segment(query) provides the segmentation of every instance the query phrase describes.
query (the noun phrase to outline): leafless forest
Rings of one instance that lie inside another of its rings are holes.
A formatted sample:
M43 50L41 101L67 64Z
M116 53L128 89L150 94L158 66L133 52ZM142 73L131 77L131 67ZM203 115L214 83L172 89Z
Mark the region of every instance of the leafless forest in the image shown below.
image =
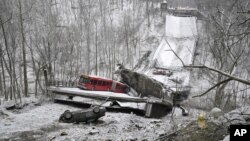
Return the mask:
M122 64L128 69L147 75L156 65L153 55L163 39L174 39L165 34L166 12L161 7L161 3L166 2L176 9L183 6L186 11L195 4L198 15L188 15L196 18L197 35L193 36L195 43L191 64L185 64L185 60L178 56L178 52L172 51L182 65L180 71L188 70L190 75L187 86L191 88L189 97L182 103L186 107L207 112L216 107L224 113L240 108L249 106L250 102L250 24L250 0L161 0L0 0L0 106L10 102L22 104L27 97L42 97L51 98L47 91L46 81L67 81L76 82L81 74L86 74L106 77L112 79L118 79L114 73L118 64ZM176 80L181 75L176 75L174 87L185 87ZM179 43L189 40L190 36L175 39ZM167 87L169 83L165 83L165 75L160 79ZM160 67L164 70L168 70L169 68Z
M48 0L44 1L24 0L13 1L1 0L1 68L0 87L1 93L5 100L14 99L19 99L24 96L28 96L33 93L38 94L44 94L43 69L47 67L49 79L74 80L82 73L99 75L113 78L113 73L116 64L121 63L127 65L128 68L133 68L140 57L147 51L156 48L155 41L156 43L165 35L155 36L149 33L150 27L161 26L160 24L156 25L152 25L157 18L161 17L159 6L160 1L142 0L115 0L105 1L101 0L91 1L80 1L74 0L66 1ZM249 67L248 59L249 53L249 0L235 1L236 0L225 1L197 0L198 9L206 16L202 21L201 29L198 39L198 43L196 51L194 55L194 63L199 70L199 75L206 76L204 79L208 81L210 85L214 84L213 90L215 90L216 96L216 104L220 105L224 96L228 96L230 100L237 95L248 98L247 96ZM214 68L212 69L201 69L199 65Z
M138 1L103 1L79 1L75 0L71 1L55 1L51 0L45 1L22 1L13 1L1 0L1 92L6 100L11 99L16 99L20 97L30 95L30 89L35 89L35 94L40 93L44 93L44 88L42 80L43 73L42 68L47 67L49 79L73 80L82 73L90 74L91 73L104 76L111 77L116 63L123 63L133 67L136 59L142 54L140 50L142 41L138 29L144 19L145 15L151 16L144 8L146 3ZM154 8L154 2L147 2L148 11ZM35 83L35 86L29 86L30 83Z

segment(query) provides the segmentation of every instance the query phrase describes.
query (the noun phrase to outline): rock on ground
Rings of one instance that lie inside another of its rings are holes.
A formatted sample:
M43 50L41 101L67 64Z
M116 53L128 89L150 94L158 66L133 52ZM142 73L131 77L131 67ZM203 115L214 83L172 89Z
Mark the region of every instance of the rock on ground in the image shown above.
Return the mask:
M214 108L210 111L210 115L215 118L217 118L223 114L222 110L216 107Z

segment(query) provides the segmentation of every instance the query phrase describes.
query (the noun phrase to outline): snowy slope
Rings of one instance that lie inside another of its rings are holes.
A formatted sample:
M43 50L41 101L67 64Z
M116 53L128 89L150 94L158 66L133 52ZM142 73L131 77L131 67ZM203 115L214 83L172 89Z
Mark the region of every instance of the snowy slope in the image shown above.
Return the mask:
M97 123L93 123L87 124L83 123L77 124L70 124L62 123L58 122L59 116L66 110L75 111L83 108L78 108L66 105L63 105L55 103L47 103L43 105L35 107L35 108L25 112L18 114L12 113L9 111L3 110L8 116L5 118L0 118L0 140L16 140L20 141L33 140L51 140L55 141L68 140L132 140L135 138L138 140L153 140L159 137L160 134L167 132L171 132L174 124L171 120L171 115L168 115L162 119L158 119L146 118L133 114L117 113L107 112L105 116L99 119ZM178 128L184 126L188 123L195 118L197 111L190 111L190 117L182 117L180 109L175 109L173 116L178 124ZM62 133L67 133L63 136Z
M192 64L194 51L195 51L196 39L197 35L196 18L194 17L179 17L171 15L166 15L165 32L165 36L162 40L159 46L156 50L153 56L152 60L152 64L154 67L158 67L168 69L172 71L173 75L169 77L160 75L153 75L152 73L154 69L150 68L146 73L153 78L171 87L177 86L176 85L176 84L173 80L173 79L177 79L180 83L182 86L187 86L189 84L189 80L190 72L182 68L183 64L182 65L182 60L185 65L189 65Z
M166 34L165 32L166 37L162 40L159 46L154 54L153 60L157 62L161 67L172 67L181 66L183 65L180 60L179 57L186 65L192 63L192 56L194 51L197 33L196 22L196 18L194 17L178 17L171 15L167 15L166 18Z
M179 56L186 66L187 65L192 63L192 56L194 51L195 43L195 39L182 39L170 38L167 38L163 39L160 45L157 49L154 55L153 60L155 60L159 66L166 68L173 67L178 67L183 66L183 65L179 58L178 59ZM174 54L176 53L177 55ZM177 56L178 54L178 57Z
M9 114L8 118L0 120L0 135L2 136L5 134L7 137L6 131L9 131L10 135L13 132L26 131L35 130L42 127L45 127L52 124L59 119L59 115L65 111L66 110L75 110L78 108L74 108L69 106L53 106L57 104L50 103L52 104L47 104L36 108L31 110L30 111L19 114L17 114L7 113ZM53 111L53 115L49 113Z
M169 37L179 38L183 38L187 37L188 38L192 38L196 36L197 36L196 19L195 17L179 17L171 15L166 15L165 32L166 36Z

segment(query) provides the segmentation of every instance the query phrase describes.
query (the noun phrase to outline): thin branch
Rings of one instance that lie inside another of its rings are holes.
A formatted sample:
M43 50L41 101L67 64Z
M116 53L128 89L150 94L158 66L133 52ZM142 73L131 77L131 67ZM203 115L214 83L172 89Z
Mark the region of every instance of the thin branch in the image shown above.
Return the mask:
M177 54L171 47L171 46L167 40L165 38L165 40L167 43L169 47L174 54L181 62L184 67L185 65L183 61Z
M183 67L190 68L195 68L208 69L208 70L216 72L228 77L232 79L233 80L243 83L247 85L250 85L250 81L249 81L245 79L240 78L232 75L220 70L214 68L208 67L204 65L188 65L190 66L185 66Z
M246 14L250 14L250 10L246 11L239 11L236 13Z
M240 26L241 26L249 21L250 21L250 18L249 18L247 19L246 19L242 22L237 25Z
M1 21L3 25L4 24L8 22L12 19L12 12L10 16L6 21ZM1 15L0 16L0 20L2 20Z
M224 83L228 82L232 80L231 78L224 80L216 84L212 87L208 89L208 90L203 93L199 95L194 96L191 98L200 97L206 94L212 90L216 87L219 86Z
M242 89L235 92L229 93L229 95L232 94L237 93L248 90L249 88L250 90L250 87L248 87L243 89Z

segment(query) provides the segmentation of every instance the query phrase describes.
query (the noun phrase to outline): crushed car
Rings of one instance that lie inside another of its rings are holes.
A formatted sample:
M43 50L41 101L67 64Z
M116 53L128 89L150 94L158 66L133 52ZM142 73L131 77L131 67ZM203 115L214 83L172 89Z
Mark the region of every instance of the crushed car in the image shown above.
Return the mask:
M85 123L93 122L97 121L99 118L105 116L106 108L104 107L94 106L86 110L71 111L67 110L60 116L59 121L60 122L70 123L74 123L87 122Z

